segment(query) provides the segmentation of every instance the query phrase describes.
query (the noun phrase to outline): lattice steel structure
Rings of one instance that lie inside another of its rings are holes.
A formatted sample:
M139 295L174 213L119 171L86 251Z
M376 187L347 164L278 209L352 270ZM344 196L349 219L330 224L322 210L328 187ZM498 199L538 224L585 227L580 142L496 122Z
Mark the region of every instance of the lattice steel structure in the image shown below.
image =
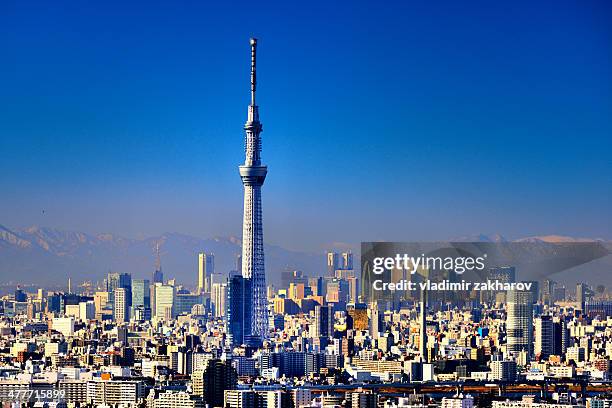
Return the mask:
M268 319L265 274L264 259L261 189L267 173L267 166L261 165L261 137L262 125L259 119L258 107L255 100L256 88L256 54L257 41L254 37L250 40L251 48L251 102L248 108L248 115L245 127L245 164L238 167L244 187L244 209L242 247L242 277L252 279L252 337L263 339L267 336L268 326Z

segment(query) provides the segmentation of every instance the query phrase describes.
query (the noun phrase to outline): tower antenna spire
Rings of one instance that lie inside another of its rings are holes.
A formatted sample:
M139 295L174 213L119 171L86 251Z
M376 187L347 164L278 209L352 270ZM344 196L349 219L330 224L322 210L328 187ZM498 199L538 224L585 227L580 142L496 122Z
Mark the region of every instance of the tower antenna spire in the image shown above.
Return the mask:
M157 242L156 245L156 260L155 265L156 271L161 271L161 260L160 253L159 242Z
M251 105L255 107L256 80L256 59L257 39L253 37L250 39L251 51Z

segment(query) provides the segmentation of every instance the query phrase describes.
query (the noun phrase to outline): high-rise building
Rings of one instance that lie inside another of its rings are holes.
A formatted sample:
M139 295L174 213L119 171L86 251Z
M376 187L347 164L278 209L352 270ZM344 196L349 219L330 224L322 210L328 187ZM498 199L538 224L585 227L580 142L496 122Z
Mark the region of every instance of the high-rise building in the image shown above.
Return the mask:
M110 272L107 276L107 291L110 293L114 292L114 288L122 288L131 289L131 275L128 273L114 273Z
M304 283L290 283L288 290L288 297L291 299L295 300L304 299L306 296L306 287Z
M342 253L342 259L343 263L342 268L348 270L354 269L353 259L353 255L351 251L346 252Z
M201 391L206 403L212 407L220 407L224 406L224 391L229 390L236 389L238 377L236 371L232 366L230 361L225 361L214 359L209 361L205 370L192 373L192 381L197 382L201 384Z
M327 254L327 276L331 277L335 276L335 272L339 267L339 258L338 253L329 251Z
M535 319L535 338L534 353L537 357L539 355L542 359L546 359L555 352L554 324L551 316L545 315Z
M151 306L150 287L150 283L148 279L132 279L132 307L136 307L140 306L144 308L150 308Z
M352 305L347 305L347 328L359 331L368 330L369 326L369 321L367 313L367 305L363 303L356 303Z
M127 308L131 307L131 300L132 296L131 287L131 275L128 273L114 273L110 272L107 276L107 291L109 294L109 302L114 311L114 294L116 288L122 288L126 290L126 294Z
M566 290L565 286L561 286L559 287L555 287L554 296L554 301L557 302L565 302L566 298Z
M326 294L325 299L327 302L336 303L340 304L342 308L349 300L349 285L348 281L341 279L335 279L327 281L326 290Z
M369 328L369 334L373 339L377 339L380 335L383 330L383 316L379 309L379 305L375 303L371 304L369 309L370 313Z
M585 306L587 289L587 285L584 283L578 283L576 287L576 297L577 309L581 311L584 311Z
M567 322L563 317L554 323L554 350L553 354L561 356L561 355L565 355L569 346L570 338L570 334L568 329Z
M262 125L259 119L259 113L255 98L256 92L256 52L257 40L253 37L250 41L251 47L251 102L248 108L248 117L244 127L246 132L245 155L245 163L238 168L244 187L244 206L242 244L242 274L244 278L252 279L253 292L252 301L252 335L262 338L267 337L268 319L264 257L263 228L262 215L261 188L264 183L267 172L267 167L261 163L261 137Z
M153 276L153 283L163 283L164 280L163 273L161 270L155 270Z
M100 317L105 314L111 314L112 312L111 306L109 300L109 292L104 291L94 293L94 300L95 312L98 317L95 317L101 320Z
M114 310L113 308L114 320L118 323L123 323L129 321L129 309L128 292L125 288L117 287L114 291Z
M423 363L428 361L427 346L427 290L423 289L422 288L420 296L420 321L419 330L420 328L419 337L419 349Z
M210 277L214 272L214 254L198 253L198 292L205 292L209 293L211 289L210 286Z
M174 317L173 308L174 310L175 287L170 285L166 285L159 283L155 283L155 316L159 319L170 319Z
M214 284L225 283L227 282L227 275L220 273L214 273L209 276L210 282L209 281L211 291L212 291L212 287ZM242 274L239 272L235 273L233 274Z
M47 296L47 311L52 312L60 313L62 311L63 307L62 301L62 297L60 294L54 293Z
M15 291L14 296L16 302L26 302L27 300L27 296L25 292L18 286Z
M148 279L132 279L132 299L130 313L130 317L132 317L139 321L143 321L150 320L151 316L151 287Z
M528 291L522 291L514 290L507 292L507 347L509 353L518 353L523 351L527 352L529 356L533 355L533 294Z
M319 296L325 298L327 294L327 287L328 279L331 279L331 277L325 277L327 278L322 277L318 277L316 283L316 296Z
M252 300L252 283L251 279L246 279L240 275L235 275L228 278L227 289L226 304L227 310L225 318L226 326L226 332L228 336L228 342L233 345L247 344L250 340L252 325L252 309L251 304Z
M542 303L549 306L553 305L555 300L554 296L556 285L556 281L549 279L545 279L542 286L541 297Z
M352 276L347 278L349 293L349 299L348 301L352 303L356 303L359 299L359 282L357 278L357 277Z
M191 314L192 310L194 306L202 304L203 300L203 296L199 293L195 294L191 293L177 293L174 299L174 316Z
M219 283L215 282L212 284L211 297L211 301L213 309L213 313L215 317L223 317L226 310L227 287L227 283Z
M333 324L334 322L334 318L332 305L326 304L328 305L319 305L315 306L315 336L319 338L324 337L332 337L334 332Z

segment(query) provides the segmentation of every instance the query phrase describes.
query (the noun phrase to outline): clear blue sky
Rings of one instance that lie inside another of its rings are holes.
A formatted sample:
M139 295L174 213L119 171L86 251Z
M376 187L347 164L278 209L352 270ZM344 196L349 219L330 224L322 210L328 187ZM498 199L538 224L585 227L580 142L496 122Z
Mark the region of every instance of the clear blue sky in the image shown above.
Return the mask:
M243 158L243 127L248 102L249 36L259 37L258 98L263 126L263 158L270 171L263 191L265 240L295 249L322 250L333 242L356 243L363 240L432 240L495 231L512 238L537 234L552 234L612 238L612 7L608 1L492 2L372 2L154 2L24 2L8 0L0 3L0 224L17 227L33 224L92 232L111 232L133 237L173 231L203 236L241 234L242 188L237 169Z

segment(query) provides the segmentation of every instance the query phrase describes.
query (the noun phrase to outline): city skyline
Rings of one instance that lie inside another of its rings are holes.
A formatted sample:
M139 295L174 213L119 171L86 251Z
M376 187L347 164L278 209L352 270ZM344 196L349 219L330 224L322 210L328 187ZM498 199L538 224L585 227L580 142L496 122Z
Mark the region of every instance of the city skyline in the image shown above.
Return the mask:
M327 265L335 274L313 279L295 271L280 287L268 288L269 337L261 344L250 343L240 324L250 319L250 280L236 274L224 281L213 281L209 292L191 293L173 279L151 285L151 297L147 296L149 280L132 279L129 273L109 273L103 285L64 292L39 290L30 294L17 287L13 295L0 297L0 317L3 340L12 346L3 348L2 357L11 362L0 381L0 400L46 401L58 408L68 408L72 402L91 407L112 403L153 408L203 407L205 402L215 407L238 408L351 408L376 408L384 400L386 408L422 408L427 401L431 407L572 408L603 406L612 402L610 374L610 320L601 320L612 315L611 292L579 283L574 295L547 279L543 291L483 290L480 300L456 297L451 308L421 292L421 300L409 291L389 302L363 302L355 288L352 254L328 255ZM496 280L515 281L515 268L504 267L492 271ZM21 322L12 333L5 324L11 321ZM412 397L400 397L398 389Z
M274 1L264 4L176 3L84 4L2 3L0 24L9 28L0 38L8 62L0 68L0 153L0 277L0 403L1 407L117 408L612 408L612 188L612 138L609 6L603 2L518 4L389 2L377 7L369 2L292 4ZM259 108L266 122L265 139Z
M259 36L265 45L261 79L268 91L260 99L266 107L266 160L274 175L266 184L266 236L269 243L303 251L322 251L331 245L374 240L435 240L497 232L512 238L551 234L610 239L610 139L609 27L604 23L611 10L605 3L522 5L529 10L482 3L465 6L398 5L373 11L360 2L325 9L315 2L302 19L286 7L265 7L247 12L216 5L206 9L192 3L170 10L155 5L143 10L124 6L119 14L116 5L42 9L31 13L17 4L6 5L2 18L8 34L3 44L9 63L2 67L0 79L5 98L0 98L0 148L6 155L0 166L0 189L7 193L0 203L1 223L11 227L36 225L94 233L108 232L127 237L156 236L168 231L203 237L240 235L240 193L231 171L240 162L242 106L248 100L241 79L245 68L240 43L251 35ZM293 181L307 172L313 173L297 187ZM435 17L444 23L440 27L426 23ZM185 22L180 28L172 23L175 19ZM220 34L227 24L232 34ZM112 15L110 26L103 15Z

